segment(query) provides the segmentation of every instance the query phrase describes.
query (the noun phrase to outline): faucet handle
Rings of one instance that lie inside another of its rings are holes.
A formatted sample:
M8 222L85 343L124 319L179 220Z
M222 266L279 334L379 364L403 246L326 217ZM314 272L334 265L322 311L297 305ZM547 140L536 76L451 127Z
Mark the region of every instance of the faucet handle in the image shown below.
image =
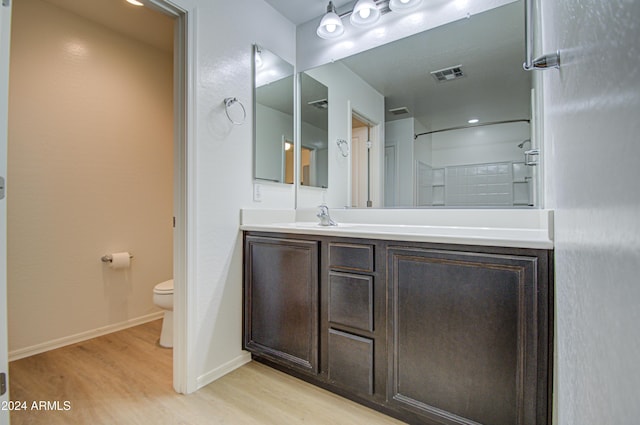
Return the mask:
M322 204L318 206L318 212L316 215L320 220L320 225L323 226L334 226L338 225L331 219L329 212L329 208L326 204Z

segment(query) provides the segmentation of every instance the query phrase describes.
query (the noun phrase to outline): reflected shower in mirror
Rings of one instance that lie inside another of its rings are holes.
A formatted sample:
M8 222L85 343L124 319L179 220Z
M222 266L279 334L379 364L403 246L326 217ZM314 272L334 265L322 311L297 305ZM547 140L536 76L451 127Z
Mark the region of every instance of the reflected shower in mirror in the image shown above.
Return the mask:
M443 207L465 208L490 207L526 207L535 205L538 173L536 166L525 160L525 150L530 152L539 144L532 133L532 74L523 70L524 50L524 3L518 0L337 61L384 97L385 120L384 149L378 152L385 171L377 177L384 188L384 207L408 208ZM348 128L337 128L338 124L332 122L332 133L349 134ZM336 62L315 69L320 70L336 69ZM343 107L330 102L328 107ZM352 180L356 166L351 167ZM346 199L342 205L348 205L350 200Z
M306 73L302 73L300 77L301 104L300 108L301 126L301 136L300 185L305 186L328 188L328 111L329 103L327 87Z
M273 53L261 46L254 45L254 178L258 180L292 184L294 179L294 67Z

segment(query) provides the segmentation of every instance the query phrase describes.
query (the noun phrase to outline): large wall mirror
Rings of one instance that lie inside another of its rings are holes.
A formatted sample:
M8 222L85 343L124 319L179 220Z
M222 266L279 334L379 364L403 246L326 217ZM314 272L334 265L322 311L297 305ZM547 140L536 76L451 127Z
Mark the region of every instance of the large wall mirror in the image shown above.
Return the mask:
M292 184L294 180L294 72L294 66L263 47L254 44L254 179L263 181Z
M524 3L518 0L355 55L308 71L312 75L327 75L334 70L359 78L366 86L380 94L384 105L384 131L373 140L372 155L360 155L362 160L371 162L360 167L350 162L350 179L354 180L354 169L375 170L366 177L370 192L380 195L379 206L401 208L474 208L483 207L506 208L523 208L535 206L538 187L537 143L532 134L534 127L532 119L532 75L523 70L524 52ZM344 134L350 141L353 153L353 139L364 137L360 126L345 123L329 123L333 134ZM335 202L335 206L357 206L355 189L351 189L345 198ZM329 99L328 108L347 108ZM331 93L334 77L323 80ZM354 121L360 117L354 112Z

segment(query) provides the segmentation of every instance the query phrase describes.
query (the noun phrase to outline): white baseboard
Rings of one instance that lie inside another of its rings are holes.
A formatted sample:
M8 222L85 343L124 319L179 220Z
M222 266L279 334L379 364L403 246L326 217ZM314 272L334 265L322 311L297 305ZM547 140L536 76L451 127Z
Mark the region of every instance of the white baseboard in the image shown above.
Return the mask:
M118 323L87 331L76 334L27 347L8 352L9 361L12 361L38 354L58 348L87 340L152 321L163 317L165 311L160 311L143 316Z
M242 366L250 362L251 360L251 353L244 351L240 355L228 362L202 375L197 378L197 390L211 383L225 375Z

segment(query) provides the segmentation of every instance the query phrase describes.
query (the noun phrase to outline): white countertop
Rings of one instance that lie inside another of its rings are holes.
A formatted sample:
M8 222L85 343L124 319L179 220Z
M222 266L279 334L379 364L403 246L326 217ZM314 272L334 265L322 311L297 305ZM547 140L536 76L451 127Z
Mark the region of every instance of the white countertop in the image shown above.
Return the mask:
M321 226L310 218L315 215L315 210L242 210L242 220L240 229L244 231L253 231L361 238L389 240L526 248L543 249L553 249L552 211L546 210L438 210L429 212L412 210L355 210L331 210L332 218L339 224L335 226ZM454 220L464 223L464 225L452 225Z

